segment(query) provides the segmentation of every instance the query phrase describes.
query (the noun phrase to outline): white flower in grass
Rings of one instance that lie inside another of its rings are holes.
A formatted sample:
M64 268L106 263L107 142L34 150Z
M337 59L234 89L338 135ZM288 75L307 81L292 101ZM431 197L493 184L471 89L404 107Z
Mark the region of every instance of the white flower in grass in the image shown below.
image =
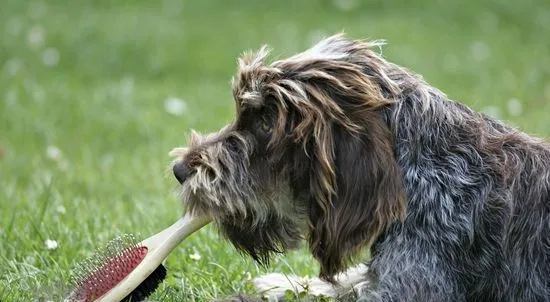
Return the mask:
M198 253L196 252L188 256L193 260L196 261L199 261L201 259L201 255Z
M28 31L27 36L27 41L30 46L34 48L37 48L43 45L45 40L46 33L44 29L41 25L35 25Z
M333 3L335 7L339 10L343 12L349 12L355 9L359 6L360 2L355 0L334 0Z
M55 240L47 239L45 242L46 249L50 250L54 250L58 248L59 247L59 243Z
M482 112L485 114L491 117L496 119L500 119L501 115L501 109L495 106L488 106L484 108L483 107Z
M164 100L164 107L165 111L173 115L180 116L184 114L187 110L187 104L181 99L174 97L170 97Z
M103 169L107 169L111 167L113 165L114 161L114 156L111 154L105 154L100 158L100 162L99 163L101 168Z
M60 149L58 147L51 145L52 146L48 146L46 152L48 157L53 160L55 161L59 161L62 157L62 153Z
M522 103L518 100L514 98L513 98L509 100L507 105L508 111L512 116L518 116L522 114Z
M58 50L54 48L47 48L42 54L42 60L45 65L49 67L53 67L57 65L60 59L60 55Z
M23 65L23 61L17 58L11 58L5 63L4 68L9 76L12 77L18 74L18 72L22 69Z
M64 206L62 205L60 205L56 207L56 212L60 214L65 214L66 212L66 210Z
M130 76L124 76L120 81L119 87L122 97L126 100L130 98L134 92L135 84L134 78Z
M490 49L486 43L480 41L476 41L471 44L470 49L471 53L473 57L476 61L482 61L488 58L490 54Z

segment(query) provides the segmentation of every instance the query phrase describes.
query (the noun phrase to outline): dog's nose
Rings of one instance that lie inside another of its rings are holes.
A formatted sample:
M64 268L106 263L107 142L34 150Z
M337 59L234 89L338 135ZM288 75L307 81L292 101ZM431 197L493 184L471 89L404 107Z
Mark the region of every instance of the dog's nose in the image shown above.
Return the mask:
M175 177L181 185L186 180L190 173L190 169L188 168L186 164L180 163L176 163L173 167L173 173Z

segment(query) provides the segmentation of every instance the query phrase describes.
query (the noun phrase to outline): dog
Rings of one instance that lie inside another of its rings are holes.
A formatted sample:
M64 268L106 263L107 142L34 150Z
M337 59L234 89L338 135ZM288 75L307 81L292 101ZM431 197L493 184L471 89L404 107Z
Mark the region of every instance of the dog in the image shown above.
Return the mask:
M207 135L192 134L187 148L179 150L172 172L180 183L183 203L188 211L210 215L224 237L238 249L262 264L267 264L272 255L294 249L305 241L320 266L319 279L337 289L343 275L361 250L370 249L371 257L365 262L369 268L353 281L364 285L356 294L356 299L363 301L550 301L550 144L539 138L528 135L452 100L411 71L386 60L376 51L384 42L351 39L341 33L322 40L304 52L268 64L269 49L265 46L255 53L245 53L238 61L238 71L231 84L237 118L221 130Z

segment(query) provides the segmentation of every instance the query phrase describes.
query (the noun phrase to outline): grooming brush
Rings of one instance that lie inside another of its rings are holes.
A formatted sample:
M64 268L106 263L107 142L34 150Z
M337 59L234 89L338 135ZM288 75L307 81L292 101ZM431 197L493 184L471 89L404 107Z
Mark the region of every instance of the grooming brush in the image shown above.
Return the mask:
M94 301L98 302L133 301L140 301L153 293L166 276L166 269L161 263L180 242L196 231L209 223L211 219L205 216L194 216L187 214L169 227L158 233L138 243L132 235L125 235L110 241L107 247L85 261L76 269L75 288L64 301L70 301L89 302Z

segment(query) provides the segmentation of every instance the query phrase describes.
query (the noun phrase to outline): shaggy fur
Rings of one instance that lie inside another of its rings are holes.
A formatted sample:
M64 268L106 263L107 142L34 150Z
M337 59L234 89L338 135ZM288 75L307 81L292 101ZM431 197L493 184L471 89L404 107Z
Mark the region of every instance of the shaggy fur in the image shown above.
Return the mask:
M236 107L236 120L218 132L205 136L194 134L188 149L179 149L174 173L182 185L183 202L189 211L210 214L225 237L238 248L262 263L267 263L271 254L294 248L304 239L320 265L320 278L336 284L335 276L349 267L350 259L364 248L371 248L372 260L363 281L370 286L359 294L366 301L550 301L550 144L504 125L451 100L410 71L386 61L374 51L382 43L351 40L339 35L324 40L305 52L269 64L265 62L268 52L265 47L255 54L246 54L239 61L238 73L232 85Z

